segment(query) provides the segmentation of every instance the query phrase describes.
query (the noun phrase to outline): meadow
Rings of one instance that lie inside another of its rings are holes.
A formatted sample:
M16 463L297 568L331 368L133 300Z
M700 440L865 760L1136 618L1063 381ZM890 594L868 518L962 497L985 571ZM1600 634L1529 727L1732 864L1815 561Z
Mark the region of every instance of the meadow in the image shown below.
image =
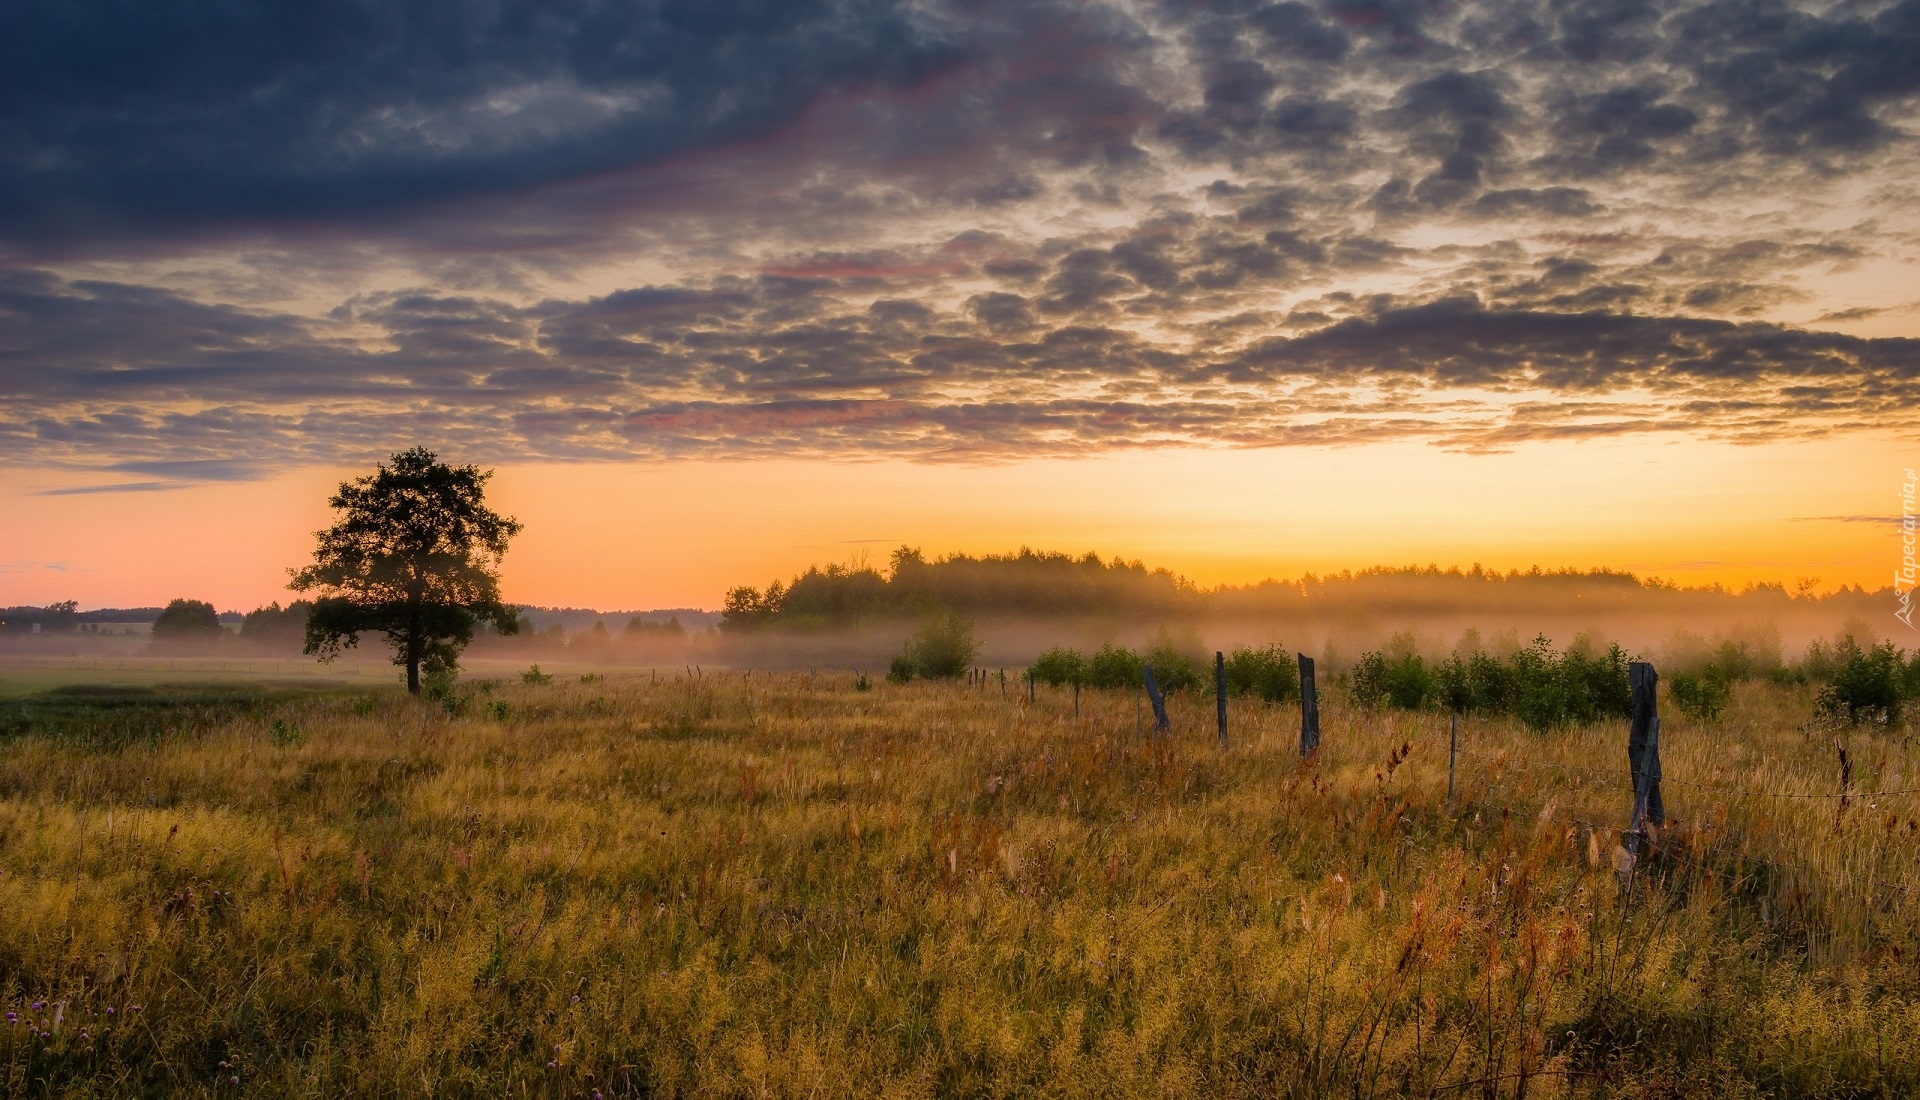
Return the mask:
M1909 728L1814 722L1811 687L1745 682L1712 725L1662 711L1668 830L1635 862L1618 845L1630 803L1624 721L1537 734L1507 719L1463 719L1456 791L1449 800L1447 717L1367 709L1326 691L1320 753L1299 758L1297 707L1234 701L1230 745L1215 738L1211 698L1175 696L1170 737L1139 738L1132 693L1040 688L1030 704L1016 683L856 683L853 674L674 672L469 681L447 705L353 685L237 684L72 686L0 700L0 1073L9 1096L1905 1096L1920 1091L1920 818Z

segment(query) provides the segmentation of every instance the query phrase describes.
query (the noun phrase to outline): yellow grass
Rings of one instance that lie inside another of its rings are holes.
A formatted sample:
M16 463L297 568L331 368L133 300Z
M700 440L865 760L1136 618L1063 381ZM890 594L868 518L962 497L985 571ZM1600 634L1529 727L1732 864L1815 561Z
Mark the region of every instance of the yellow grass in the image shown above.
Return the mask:
M1323 752L1301 764L1295 710L1236 703L1232 748L1214 742L1210 700L1177 701L1171 740L1136 741L1133 697L1090 693L1077 721L1068 696L920 684L853 691L851 676L719 676L500 686L456 718L397 696L316 695L261 716L116 746L29 735L0 746L0 1001L18 1020L0 1027L5 1092L25 1095L504 1096L1443 1096L1908 1095L1920 1088L1916 796L1873 792L1920 785L1900 732L1809 728L1807 693L1750 684L1715 729L1668 716L1663 748L1671 829L1622 887L1617 831L1628 811L1623 725L1539 737L1502 723L1463 722L1459 798L1447 808L1445 718L1352 711L1326 699ZM1837 736L1850 749L1856 790L1842 810L1838 792Z

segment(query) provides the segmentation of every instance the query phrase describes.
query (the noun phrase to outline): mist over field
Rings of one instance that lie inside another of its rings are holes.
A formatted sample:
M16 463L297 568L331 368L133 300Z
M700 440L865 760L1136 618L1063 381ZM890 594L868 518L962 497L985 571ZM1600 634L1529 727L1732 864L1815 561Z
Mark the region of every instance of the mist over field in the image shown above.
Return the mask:
M1850 636L1864 646L1898 634L1892 591L1845 587L1820 593L1810 578L1796 586L1690 587L1605 569L1496 572L1478 568L1398 567L1205 590L1168 571L1125 560L1024 550L1004 555L934 557L903 548L889 568L829 565L762 588L736 586L719 612L688 608L606 612L577 608L521 608L522 633L508 637L483 631L469 652L478 661L537 660L594 666L695 664L748 669L882 669L929 614L952 609L973 621L983 667L1023 669L1048 647L1063 646L1090 652L1109 642L1142 650L1164 641L1201 659L1215 650L1276 644L1316 657L1332 673L1344 672L1365 652L1392 645L1434 657L1478 650L1510 654L1543 635L1558 647L1613 645L1677 671L1698 668L1728 639L1748 645L1768 667L1795 661L1810 644ZM226 635L156 638L146 624L159 610L89 612L38 635L21 630L39 611L16 608L11 629L0 626L0 652L197 657L285 657L300 651L305 611L274 608L225 615ZM343 658L350 662L379 658L371 651Z

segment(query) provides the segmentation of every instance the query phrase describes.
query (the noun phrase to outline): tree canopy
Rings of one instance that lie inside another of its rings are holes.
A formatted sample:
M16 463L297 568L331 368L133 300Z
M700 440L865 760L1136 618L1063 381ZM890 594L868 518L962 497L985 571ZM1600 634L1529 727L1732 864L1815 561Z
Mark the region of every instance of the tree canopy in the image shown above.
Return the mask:
M153 639L164 641L201 641L219 638L224 633L216 609L208 602L189 599L173 599L161 612L153 624L151 631Z
M318 532L313 564L293 572L290 588L318 596L307 619L305 651L329 660L357 644L361 632L383 633L395 650L394 663L406 669L408 691L419 692L422 672L451 675L477 624L489 623L506 635L518 631L518 616L499 596L499 567L510 539L522 529L519 523L486 507L483 488L493 474L471 465L455 467L439 461L436 452L418 447L397 454L373 473L342 484L329 503L341 516L331 528Z

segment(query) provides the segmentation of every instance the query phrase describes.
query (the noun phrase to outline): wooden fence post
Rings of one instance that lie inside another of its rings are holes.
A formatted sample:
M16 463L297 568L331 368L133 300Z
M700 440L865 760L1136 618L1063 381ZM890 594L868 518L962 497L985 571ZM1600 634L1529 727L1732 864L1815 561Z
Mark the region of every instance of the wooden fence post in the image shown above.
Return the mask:
M1456 710L1451 717L1449 752L1449 766L1447 796L1447 805L1450 811L1454 805L1455 791L1455 778L1457 751L1457 739L1459 714Z
M1629 852L1636 856L1648 825L1657 829L1664 825L1664 808L1660 788L1661 772L1658 751L1659 719L1657 711L1657 672L1650 662L1630 662L1629 679L1632 701L1629 753L1634 792L1633 818L1628 840Z
M1841 791L1839 801L1839 809L1842 813L1848 808L1851 785L1851 765L1849 755L1844 745L1838 747L1838 753L1841 772Z
M1305 757L1316 751L1320 742L1320 733L1315 680L1315 667L1313 659L1302 653L1298 655L1301 685L1302 721L1300 747L1301 756Z
M1074 715L1076 719L1080 716L1080 703L1081 685L1080 681L1077 677L1074 681Z
M1223 652L1216 650L1215 669L1216 709L1219 738L1223 750L1227 749L1229 745L1225 666Z
M1164 696L1158 687L1153 675L1150 665L1143 665L1143 685L1147 698L1151 704L1156 719L1155 734L1165 734L1170 732L1170 724L1166 710Z

